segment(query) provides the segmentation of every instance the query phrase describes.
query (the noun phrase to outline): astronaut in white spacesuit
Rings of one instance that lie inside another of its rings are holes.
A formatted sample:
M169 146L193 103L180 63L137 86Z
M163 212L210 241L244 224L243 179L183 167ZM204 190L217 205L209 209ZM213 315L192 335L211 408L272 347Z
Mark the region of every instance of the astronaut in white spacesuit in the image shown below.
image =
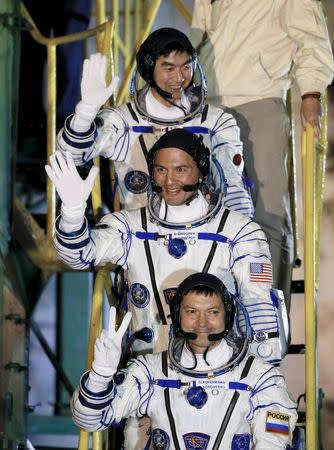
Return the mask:
M210 151L203 143L202 138L180 127L167 132L155 143L148 155L148 162L152 183L147 207L105 215L94 229L90 229L85 215L86 201L92 189L97 168L93 167L85 181L80 178L69 151L65 160L60 152L50 157L50 166L46 166L46 171L53 182L62 201L61 214L56 221L55 247L61 259L74 269L84 270L109 263L118 264L126 270L128 308L132 313L131 331L136 332L146 327L150 329L151 342L137 342L134 349L138 352L161 351L167 347L170 320L168 304L172 295L185 276L198 271L213 273L223 280L230 271L236 281L228 284L229 290L239 298L249 313L253 335L250 347L253 353L271 362L279 362L286 353L286 334L280 322L279 310L285 303L271 286L272 280L270 255L266 238L260 227L245 215L222 207L220 184L221 168L213 156L210 163ZM239 324L243 330L245 325L242 317Z
M137 67L131 83L131 93L132 101L115 108L105 108L98 112L114 91L117 83L115 78L110 85L106 86L105 78L107 63L106 57L100 54L94 54L84 62L81 89L82 100L76 105L75 114L68 117L57 138L57 149L65 155L66 150L71 152L76 165L81 165L97 156L103 156L115 162L121 202L124 208L129 209L146 206L150 182L147 165L147 153L157 139L168 130L178 127L183 127L195 133L203 135L204 141L224 168L224 176L221 187L225 192L224 203L226 207L253 216L254 209L249 193L249 183L243 176L244 165L242 147L239 137L239 130L233 117L222 109L211 106L205 103L206 81L201 69L197 62L196 52L186 35L174 28L162 28L152 32L140 47L137 56Z
M128 312L119 328L115 332L115 308L110 309L109 330L103 330L100 337L96 340L92 368L82 376L80 383L72 398L71 407L73 420L80 427L88 431L102 430L126 417L137 417L148 416L151 421L151 443L145 449L162 450L182 449L278 450L290 448L292 434L297 418L296 405L288 393L283 375L279 369L247 353L248 341L248 332L242 333L236 324L236 314L239 307L247 315L241 305L229 292L221 280L210 273L193 273L182 282L170 302L170 308L173 330L167 351L141 356L130 361L125 369L117 372L121 351L121 344L132 315Z

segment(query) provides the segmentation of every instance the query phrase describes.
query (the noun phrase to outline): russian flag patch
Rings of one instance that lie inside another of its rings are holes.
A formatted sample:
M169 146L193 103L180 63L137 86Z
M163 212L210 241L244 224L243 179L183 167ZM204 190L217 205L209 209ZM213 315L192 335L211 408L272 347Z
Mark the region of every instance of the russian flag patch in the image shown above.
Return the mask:
M287 414L282 413L277 411L269 411L267 412L266 421L266 427L265 431L267 432L286 435L289 435L290 431L289 424L290 420L290 416Z
M272 265L269 263L258 263L252 262L254 263L250 263L250 281L253 282L263 282L271 284L272 282Z

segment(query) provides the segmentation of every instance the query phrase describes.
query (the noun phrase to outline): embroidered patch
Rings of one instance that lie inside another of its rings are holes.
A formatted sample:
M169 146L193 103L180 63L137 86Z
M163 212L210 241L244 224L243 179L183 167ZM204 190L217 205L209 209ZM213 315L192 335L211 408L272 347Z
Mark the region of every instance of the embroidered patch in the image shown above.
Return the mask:
M286 435L289 435L290 430L289 427L290 416L287 414L282 413L277 411L268 411L267 413L266 422L266 426L265 431L267 432Z
M270 263L250 263L250 281L253 282L263 282L271 284L272 282L272 267Z
M153 449L156 450L168 450L170 445L170 439L168 435L164 430L157 428L152 430L152 439Z
M202 433L188 433L184 435L183 436L184 441L186 448L186 450L206 450L210 439L210 436L206 434Z
M143 308L146 307L149 302L150 298L150 295L148 289L143 285L139 283L135 283L130 286L129 292L129 296L130 300L135 306L139 308Z
M174 296L176 292L177 288L166 288L168 289L164 289L163 292L165 299L165 300L168 305Z
M250 434L235 434L233 437L232 441L232 445L231 450L249 450L250 448Z
M176 238L174 238L169 241L168 246L168 253L172 256L177 259L180 259L187 251L187 246L186 242L182 239Z
M140 194L146 192L148 188L149 184L149 177L145 172L136 170L135 171L131 171L126 174L124 178L124 183L126 188L132 193L136 194Z

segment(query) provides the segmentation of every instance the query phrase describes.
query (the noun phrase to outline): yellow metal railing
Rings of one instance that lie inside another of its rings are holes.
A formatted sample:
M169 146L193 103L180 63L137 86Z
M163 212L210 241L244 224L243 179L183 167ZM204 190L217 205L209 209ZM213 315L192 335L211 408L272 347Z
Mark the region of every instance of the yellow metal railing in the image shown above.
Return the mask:
M99 35L108 31L108 29L110 34L112 29L110 22L105 23L86 31L58 37L48 38L42 35L37 28L33 20L24 5L25 4L21 4L21 16L28 22L31 29L30 33L35 40L42 45L45 45L47 49L47 159L54 153L56 145L56 49L58 45L87 39L93 36ZM47 179L47 222L46 231L47 239L51 244L54 233L56 202L55 189L51 180Z
M146 39L150 32L154 21L158 12L159 8L161 4L161 0L153 0L148 9L147 14L147 19L145 28L141 33L138 39L137 39L135 47L131 57L129 60L129 63L124 72L123 81L118 93L116 103L118 105L122 103L125 99L129 90L129 86L133 72L135 68L136 60L136 54L138 49L142 42ZM115 62L115 71L117 66Z
M107 67L106 80L107 85L109 85L111 81L114 74L113 71L112 41L114 24L110 21L107 21L105 27L105 33L103 41L99 38L97 42L98 50L106 56L108 61ZM92 207L94 216L96 220L100 219L102 214L102 196L101 189L100 170L95 180L94 186L91 197L92 201ZM96 157L94 160L94 165L100 168L100 158ZM110 100L108 100L104 106L110 106Z
M182 15L186 22L186 23L191 24L192 19L192 15L188 9L181 0L172 0L172 2L177 10Z
M305 297L305 349L306 409L306 449L311 450L318 450L319 425L320 417L318 417L319 412L317 358L317 295L319 284L320 238L323 198L327 144L327 99L324 95L323 102L323 112L320 139L316 141L312 127L308 124L302 135L302 175L304 219L304 257Z
M316 174L317 174L315 187L316 191L316 199L315 210L316 220L315 229L316 237L315 235L316 243L316 272L315 277L316 289L318 289L319 281L320 246L320 236L323 207L323 198L326 163L326 153L328 148L327 133L327 119L328 115L327 106L327 95L324 95L322 99L322 111L323 113L321 121L321 128L320 139L316 143Z
M94 354L94 342L101 332L102 326L102 316L103 296L104 288L108 289L110 285L110 281L109 270L103 268L98 271L95 279L91 314L89 332L89 338L86 365L86 370L90 370ZM87 450L89 446L89 439L90 433L80 429L79 436L78 450ZM103 435L102 431L92 432L93 450L102 450L103 442Z
M98 50L107 56L110 64L108 64L109 72L107 77L109 82L114 73L120 72L119 57L121 53L124 60L124 76L116 100L111 99L112 104L119 104L128 98L129 85L135 65L135 55L140 45L149 34L161 4L161 0L152 0L151 2L144 0L134 2L132 12L130 0L124 0L123 5L124 10L121 15L119 0L112 0L113 22L106 20L106 9L105 0L96 0L95 5L96 27L79 33L51 38L43 36L38 29L23 3L21 3L21 14L24 20L29 24L31 36L40 44L46 46L47 54L47 159L54 153L56 145L56 50L58 45L84 40L96 36ZM50 260L54 264L54 252L52 245L54 230L56 207L56 195L53 183L47 177L47 204L46 235L47 249L42 253L46 263ZM92 195L92 201L93 213L96 218L100 217L102 207L100 178L98 174L96 179ZM189 24L191 15L181 0L173 0L173 4ZM110 173L112 185L112 191L114 191L115 175L113 164L110 164ZM120 204L117 191L114 203L114 210L120 210ZM131 32L133 32L135 46L131 49ZM123 16L123 27L120 26L120 16ZM99 166L99 160L95 159L94 164ZM123 40L120 35L121 28L124 36ZM133 18L133 22L131 26L131 18ZM113 52L110 50L113 45Z
M304 263L305 285L305 366L306 392L306 435L307 449L312 450L317 449L317 386L316 355L316 315L315 292L315 197L315 157L314 134L312 127L308 124L305 132L303 132L302 141L303 194L304 214Z

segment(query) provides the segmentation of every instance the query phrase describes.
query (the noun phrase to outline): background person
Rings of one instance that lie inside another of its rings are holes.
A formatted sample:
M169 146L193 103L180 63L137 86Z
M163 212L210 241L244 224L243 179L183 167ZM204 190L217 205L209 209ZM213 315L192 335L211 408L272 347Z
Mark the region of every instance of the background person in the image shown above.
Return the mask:
M288 141L291 131L290 124L285 105L286 94L293 80L297 82L301 96L301 119L303 127L310 123L318 136L321 116L321 96L332 79L334 71L333 57L324 16L319 0L245 0L241 2L226 0L212 2L207 0L195 0L191 35L194 46L198 49L200 61L208 79L208 102L228 108L234 115L240 128L244 151L246 176L255 183L252 195L255 208L255 219L262 227L268 237L273 264L274 287L283 290L289 306L293 254L293 240L290 213L288 166Z

